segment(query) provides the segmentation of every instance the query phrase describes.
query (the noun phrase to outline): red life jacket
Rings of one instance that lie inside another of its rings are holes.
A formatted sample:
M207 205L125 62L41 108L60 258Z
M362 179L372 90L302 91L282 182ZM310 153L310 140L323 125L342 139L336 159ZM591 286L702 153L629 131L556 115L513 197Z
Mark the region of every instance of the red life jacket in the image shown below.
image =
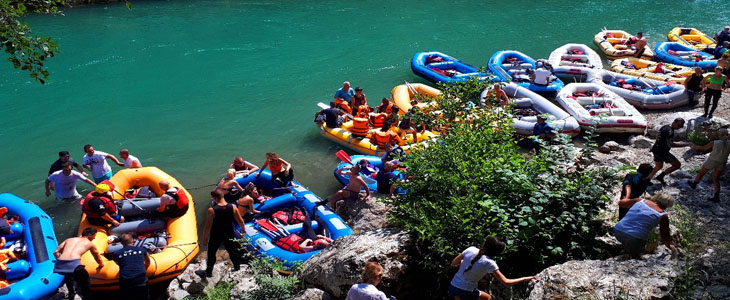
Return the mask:
M304 222L305 217L301 210L297 209L292 209L291 211L283 210L278 211L272 214L272 216L280 221L285 224L291 225L292 224L296 224Z
M280 238L274 242L274 244L284 250L296 253L303 253L299 245L304 239L296 234L292 234L288 236L283 238Z
M170 196L174 199L176 200L175 206L166 206L165 210L169 210L174 209L181 210L185 208L188 204L189 200L186 194L183 190L176 187L172 187L174 188L170 188L177 190L173 193L171 192L170 191L164 193Z
M90 192L85 198L82 207L82 211L90 218L101 218L102 216L92 209L90 205L91 200L95 198L99 199L103 202L104 208L106 213L110 215L117 215L117 208L111 199L104 195L99 196L96 192Z

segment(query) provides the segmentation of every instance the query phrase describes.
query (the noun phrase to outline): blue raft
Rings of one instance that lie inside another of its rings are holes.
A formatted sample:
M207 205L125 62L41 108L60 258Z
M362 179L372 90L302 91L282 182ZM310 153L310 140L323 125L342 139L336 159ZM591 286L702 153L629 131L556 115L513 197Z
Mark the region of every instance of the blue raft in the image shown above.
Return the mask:
M480 82L496 79L493 75L485 72L480 72L478 68L443 53L434 51L416 53L411 60L411 68L414 73L434 83L445 83L449 84L457 82L463 82L476 77Z
M7 207L9 215L18 215L20 222L25 225L21 236L27 248L27 255L26 259L30 266L30 273L25 277L14 282L9 286L0 290L0 299L7 300L16 300L41 299L56 291L63 281L63 276L53 273L55 258L53 254L58 245L55 235L52 220L41 208L30 202L8 193L2 193L0 197L0 207ZM13 278L8 275L8 279Z
M669 63L689 67L699 67L706 70L714 69L717 65L717 60L715 60L713 55L695 49L675 42L663 42L655 45L655 57L660 60Z
M488 63L489 70L495 74L500 81L506 82L510 81L515 83L536 93L549 96L554 96L564 87L564 83L554 75L550 74L550 85L544 85L532 84L529 77L526 72L529 70L534 71L536 68L536 60L519 51L509 50L503 50L495 53L490 59Z
M361 175L371 192L377 191L377 181L371 174L383 171L383 163L380 156L358 155L354 155L350 157L352 161L355 164L362 160L367 160L369 164L373 167L373 170L369 170L361 173ZM346 162L341 162L335 167L334 174L335 178L344 186L349 184L349 175L345 174L345 175L337 173L339 170L345 168L350 168L352 165ZM394 171L394 174L398 175L400 179L404 179L405 174L399 171ZM406 193L399 188L397 188L395 193L401 194ZM364 188L360 189L364 191Z
M306 210L311 217L316 207L316 217L322 222L312 221L312 226L315 231L334 240L354 233L336 213L326 206L315 206L316 202L323 201L319 197L295 181L291 181L294 186L286 188L279 188L271 179L271 173L265 169L257 179L254 174L234 179L244 188L249 182L254 182L258 188L277 191L286 193L268 200L255 208L263 212L254 216L254 220L270 216L271 214L284 208L296 206ZM250 240L249 250L253 251L260 257L280 259L287 266L291 266L296 263L301 263L323 250L316 250L305 253L296 253L285 250L275 245L272 238L260 230L259 226L253 222L246 222L244 232L238 225L234 224L235 231L239 237L244 236ZM283 226L291 233L299 233L302 229L302 224Z

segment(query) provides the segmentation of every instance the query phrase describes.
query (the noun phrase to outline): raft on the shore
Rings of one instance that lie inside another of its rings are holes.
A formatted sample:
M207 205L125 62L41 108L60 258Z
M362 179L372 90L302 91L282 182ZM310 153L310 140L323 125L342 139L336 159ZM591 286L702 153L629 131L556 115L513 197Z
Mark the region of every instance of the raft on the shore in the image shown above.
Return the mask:
M705 70L709 70L714 69L717 65L717 61L712 54L705 53L689 46L674 42L663 42L655 45L656 58L662 61L682 66L691 67L699 67Z
M702 51L713 50L717 46L713 38L705 34L701 31L695 28L688 28L676 27L668 32L667 37L670 42L676 42L695 49Z
M626 44L628 40L636 37L623 30L604 30L596 34L593 41L606 56L610 60L627 57L635 57L638 50ZM640 57L646 59L651 59L654 57L654 53L648 43L644 48L644 51Z
M558 93L556 99L561 106L569 113L577 119L579 124L585 129L595 125L597 133L630 133L643 134L647 126L646 120L642 114L622 98L615 93L603 86L595 83L570 83Z
M127 220L118 227L103 227L90 224L86 219L86 214L82 215L79 232L89 227L95 227L98 231L93 241L100 253L106 253L108 249L107 239L109 235L119 235L125 232L134 232L140 234L158 234L164 230L167 246L157 253L150 254L151 262L147 269L147 276L150 284L166 281L178 276L196 256L199 251L196 217L193 198L176 179L156 167L144 167L142 168L120 170L109 180L114 186L116 192L112 191L115 199L122 199L121 195L128 189L135 187L148 187L156 196L155 198L133 199L123 200L120 212ZM91 285L92 290L119 290L119 266L113 261L102 255L105 267L99 268L92 255L87 252L82 256L81 261L90 275ZM189 201L186 213L178 218L164 219L155 216L155 210L159 205L159 198L164 192L159 188L158 183L163 180L167 180L171 187L176 187L186 195ZM133 200L143 211L130 203Z
M536 93L515 84L508 84L502 87L502 88L513 103L513 110L520 113L514 115L512 126L519 135L529 136L533 134L533 129L537 121L537 115L546 114L552 115L554 119L548 120L549 126L559 132L573 136L578 135L581 129L576 119L556 105ZM481 94L481 101L484 102L487 94L491 88L487 88Z
M0 207L7 207L8 215L17 216L18 220L10 226L13 231L12 236L6 236L6 245L25 244L26 250L24 256L20 256L17 261L8 263L8 269L5 273L5 278L12 284L0 290L0 299L15 300L42 299L56 291L63 281L64 276L53 272L56 258L53 253L57 248L58 244L54 230L52 219L38 206L28 201L8 193L2 193L0 197Z
M554 50L549 56L548 61L554 69L554 74L561 76L586 75L589 71L603 69L603 64L599 54L585 44L568 43Z
M607 71L598 71L590 74L588 78L588 82L602 85L625 99L629 103L636 107L646 109L670 109L685 105L690 101L683 85L669 82L663 82L645 78L639 78L634 76Z
M350 157L353 164L358 164L361 160L366 160L373 169L359 172L361 176L364 180L371 192L377 191L377 177L378 172L384 172L384 165L380 156L360 155L354 155ZM347 174L339 174L338 171L344 169L348 169L353 166L350 163L342 161L334 168L334 177L345 187L350 181L350 176ZM395 169L394 173L400 177L400 179L404 179L405 173ZM396 193L405 193L400 188L396 189ZM364 187L360 189L364 191Z
M286 250L276 245L276 238L272 238L256 221L271 218L272 214L283 209L290 209L294 207L304 210L312 219L312 226L316 234L326 236L334 240L354 233L337 214L325 205L315 205L323 200L296 181L292 181L292 186L286 187L281 187L271 180L271 173L265 169L258 178L253 174L235 179L241 186L245 186L252 182L259 188L272 191L277 191L279 195L267 200L255 208L263 213L253 215L252 220L246 222L243 231L236 223L234 226L237 236L249 239L248 249L260 257L280 259L286 266L291 266L296 263L302 263L314 255L322 250L316 250L304 253L297 253ZM300 234L302 230L302 223L281 225L291 234Z
M683 83L687 77L694 73L693 69L688 67L652 61L636 58L623 58L612 61L611 70L618 73L626 74L638 77L642 77L666 82L670 81L674 81L679 83ZM662 72L657 72L658 67Z
M513 82L534 92L550 96L554 96L564 85L562 81L553 74L550 75L550 83L546 85L535 84L531 82L529 72L533 72L537 67L537 61L522 52L511 50L497 51L489 60L488 67L502 82Z
M478 68L463 62L453 57L437 51L415 53L411 61L411 68L414 73L434 83L450 83L463 82L475 78L479 81L486 81L495 77L487 72L480 72Z

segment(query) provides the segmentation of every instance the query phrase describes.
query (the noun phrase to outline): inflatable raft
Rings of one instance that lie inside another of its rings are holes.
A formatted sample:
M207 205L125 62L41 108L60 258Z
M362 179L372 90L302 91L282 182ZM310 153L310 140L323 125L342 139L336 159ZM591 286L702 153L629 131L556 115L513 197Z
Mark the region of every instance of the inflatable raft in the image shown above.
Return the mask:
M109 180L114 186L114 199L123 199L120 194L133 187L148 187L156 196L155 198L129 199L121 200L122 205L119 211L127 220L118 227L112 228L91 225L86 219L86 215L82 215L79 232L88 227L94 227L99 231L93 242L101 253L109 253L107 239L109 235L120 235L125 232L135 232L139 234L156 234L164 230L166 238L165 242L167 246L157 253L151 254L151 263L147 269L147 274L150 284L161 282L174 278L183 272L186 267L196 256L199 250L196 218L193 198L177 180L156 167L145 167L141 168L120 170ZM118 290L119 265L103 256L105 266L99 269L97 264L91 254L86 252L81 259L90 276L92 290ZM167 180L171 187L177 187L188 197L189 201L187 212L180 217L166 220L155 217L156 208L159 207L159 198L164 192L159 188L158 183L163 180Z
M688 96L683 85L669 82L662 82L650 79L639 78L634 76L605 71L591 73L587 82L600 84L622 97L628 102L636 107L646 109L669 109L685 105L689 102Z
M615 72L640 77L648 78L660 81L675 81L681 83L683 83L686 77L691 75L694 71L692 68L671 64L652 61L636 58L625 58L614 60L611 65L611 70Z
M622 98L613 92L601 85L593 83L572 83L565 86L558 94L556 98L559 104L569 113L577 119L581 127L588 128L595 124L598 133L632 133L643 134L647 126L646 119L632 106Z
M673 42L663 42L656 45L655 50L657 59L666 62L687 67L699 67L706 70L714 69L717 65L717 60L715 60L713 55L700 51L688 46Z
M537 115L548 114L555 118L548 122L551 128L558 130L558 132L574 136L580 133L580 126L575 118L545 98L527 89L514 84L508 84L502 87L502 88L514 104L513 111L514 116L512 126L519 135L529 136L533 134L533 129L537 121ZM483 102L489 90L489 89L482 91L481 98Z
M500 80L506 82L511 81L534 92L551 96L556 94L564 85L562 81L552 74L550 77L550 84L546 85L532 84L528 73L533 72L536 68L536 60L518 51L506 50L497 52L489 59L488 66L491 72L495 73Z
M428 52L420 52L415 54L411 61L411 68L414 73L434 83L449 83L462 82L474 78L480 81L487 81L495 77L491 74L479 71L479 69L473 66L443 53L434 51Z
M360 175L361 175L371 192L377 192L377 183L376 176L378 172L384 172L383 163L380 156L354 155L351 158L352 163L356 164L362 160L367 160L370 166L370 170L365 171L361 171ZM344 186L348 185L351 177L346 174L339 174L338 171L342 169L348 169L353 166L350 163L342 161L334 168L334 177ZM399 171L395 171L392 173L399 175L399 179L404 179L405 174ZM404 193L400 189L396 189L396 193ZM360 190L364 190L364 186L363 188Z
M6 236L6 247L22 249L21 245L25 245L25 254L14 252L18 260L7 264L8 269L4 274L10 285L0 289L0 299L17 300L42 299L56 291L63 281L64 277L53 272L56 258L53 254L58 245L54 231L52 220L41 208L30 202L8 193L2 193L0 197L0 207L6 207L10 216L17 216L18 222L11 223L12 234Z
M434 101L426 102L421 101L417 98L417 94L426 99L434 99L441 94L441 91L437 89L424 84L416 83L408 83L410 84L399 85L393 88L391 92L391 100L395 105L399 107L399 114L406 114L412 107L412 102L417 100L416 106L426 111L436 105Z
M561 76L586 75L588 71L593 70L603 69L603 64L599 55L592 49L586 45L570 43L562 46L554 50L550 55L548 59L549 63L553 66L555 75Z
M636 57L636 50L630 46L626 45L628 40L636 37L624 31L620 30L603 30L594 36L594 42L605 55L610 59L615 59L627 57ZM654 53L649 45L647 43L642 54L642 58L651 59L654 57Z
M667 37L670 42L676 42L695 49L702 51L711 51L717 46L714 39L695 28L686 28L676 27L668 32Z
M297 253L286 250L276 245L275 240L256 220L270 219L272 214L283 209L290 209L294 207L305 210L311 218L316 210L316 215L313 219L312 226L316 234L324 235L334 240L354 233L336 213L326 206L315 204L323 200L294 180L293 186L285 188L286 193L267 200L255 208L263 213L255 215L251 221L246 222L243 231L236 223L234 227L238 235L248 238L251 242L248 249L254 251L258 256L278 259L283 261L285 265L290 266L296 263L302 263L322 250L316 250L305 253ZM271 180L271 173L265 169L257 179L254 174L234 179L242 186L246 186L249 182L254 182L258 188L266 190L282 189ZM299 234L302 230L302 223L297 224L282 224L288 233Z

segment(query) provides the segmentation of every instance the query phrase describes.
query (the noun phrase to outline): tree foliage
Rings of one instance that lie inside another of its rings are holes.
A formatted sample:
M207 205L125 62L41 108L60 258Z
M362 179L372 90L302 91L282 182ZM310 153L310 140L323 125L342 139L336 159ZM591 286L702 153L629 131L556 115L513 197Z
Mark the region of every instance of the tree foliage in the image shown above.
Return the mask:
M504 111L479 108L479 93L490 84L471 82L442 87L443 94L437 99L439 116L423 117L448 128L448 134L432 145L413 154L405 161L411 180L400 184L410 193L388 200L395 206L390 215L391 221L417 235L425 252L421 262L427 268L443 274L445 265L461 251L469 246L479 246L488 236L497 236L507 243L508 247L501 259L505 269L523 273L535 271L544 266L572 258L582 258L601 250L594 246L596 235L605 232L596 217L608 201L607 193L616 181L615 172L604 168L585 170L581 167L581 160L590 157L595 145L591 143L584 149L576 148L567 136L560 136L536 156L522 151L511 125L512 116ZM495 99L486 99L490 104Z
M20 69L29 72L30 77L43 84L48 79L49 73L44 64L46 59L55 55L58 50L58 45L52 38L40 36L32 34L29 26L22 18L30 13L44 13L61 14L60 7L66 4L65 0L26 0L22 1L12 0L0 0L0 49L2 49L9 55L8 59L16 69Z

